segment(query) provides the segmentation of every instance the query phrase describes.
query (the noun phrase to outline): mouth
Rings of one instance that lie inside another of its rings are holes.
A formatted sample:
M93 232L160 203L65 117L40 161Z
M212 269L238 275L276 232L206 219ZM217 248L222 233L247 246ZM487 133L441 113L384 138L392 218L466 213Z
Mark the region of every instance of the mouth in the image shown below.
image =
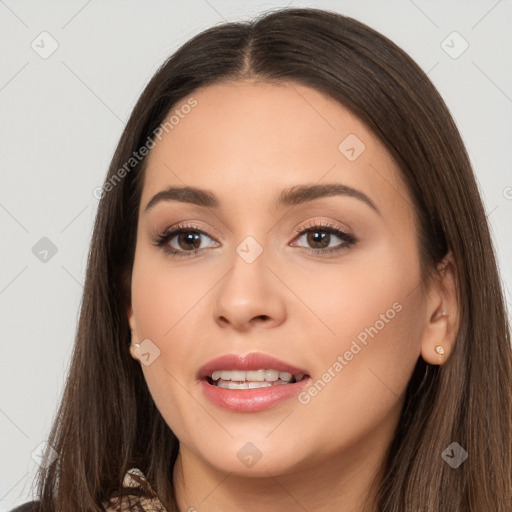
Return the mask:
M308 371L269 355L257 352L252 352L245 354L227 354L212 360L201 367L196 375L199 380L207 380L209 384L230 389L245 389L243 388L229 388L229 385L256 385L262 387L300 382L305 376L309 376Z
M253 352L244 355L236 354L229 354L210 361L201 368L197 375L206 398L219 407L237 412L256 412L273 407L295 396L312 381L308 371L265 354Z

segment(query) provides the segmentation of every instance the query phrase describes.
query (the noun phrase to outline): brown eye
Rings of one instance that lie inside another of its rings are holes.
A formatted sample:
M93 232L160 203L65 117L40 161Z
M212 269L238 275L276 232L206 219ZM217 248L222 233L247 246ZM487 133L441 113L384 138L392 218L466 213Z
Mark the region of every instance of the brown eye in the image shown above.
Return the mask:
M182 232L178 234L176 238L178 246L178 249L188 250L192 249L193 250L199 249L201 242L201 234L197 232L193 231L188 231L186 232Z
M299 232L300 236L297 240L305 239L306 246L304 248L318 254L334 252L347 248L355 244L357 240L355 237L345 232L334 226L313 225L306 228ZM336 238L341 239L341 243L336 243Z
M185 226L178 226L174 229L169 229L160 235L155 239L154 244L173 256L195 256L204 248L213 247L217 243L203 231L192 226ZM210 240L205 242L205 238Z
M330 239L332 234L324 230L315 230L307 232L307 241L313 248L318 249L323 249L329 246Z

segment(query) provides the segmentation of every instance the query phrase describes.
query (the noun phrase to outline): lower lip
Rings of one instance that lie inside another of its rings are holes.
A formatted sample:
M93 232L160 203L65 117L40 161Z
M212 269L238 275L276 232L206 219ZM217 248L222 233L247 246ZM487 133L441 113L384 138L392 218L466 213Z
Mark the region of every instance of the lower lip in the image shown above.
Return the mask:
M237 412L255 412L271 408L299 394L304 388L308 386L311 379L309 376L303 378L300 382L253 389L232 390L216 386L211 384L205 379L201 380L201 386L207 398L216 405L229 410Z

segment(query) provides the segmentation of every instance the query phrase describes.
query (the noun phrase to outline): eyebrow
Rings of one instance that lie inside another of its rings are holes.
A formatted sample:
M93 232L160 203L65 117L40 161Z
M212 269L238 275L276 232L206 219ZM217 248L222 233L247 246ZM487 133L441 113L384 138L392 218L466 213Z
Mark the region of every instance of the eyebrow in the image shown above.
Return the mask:
M320 198L334 196L345 196L355 198L363 202L380 215L381 213L373 201L364 193L356 189L337 183L330 184L300 185L283 190L278 197L275 203L277 209L289 206L293 206L314 200ZM155 205L161 202L173 201L193 204L204 207L219 209L221 204L220 201L216 195L210 191L194 187L178 187L172 186L159 192L150 199L145 208L145 213L149 212Z

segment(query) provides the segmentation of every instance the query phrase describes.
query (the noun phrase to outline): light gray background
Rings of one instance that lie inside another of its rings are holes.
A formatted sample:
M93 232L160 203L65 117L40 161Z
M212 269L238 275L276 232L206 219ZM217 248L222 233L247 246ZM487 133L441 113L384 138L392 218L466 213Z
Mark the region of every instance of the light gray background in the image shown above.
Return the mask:
M0 385L0 511L5 511L30 498L29 487L35 472L38 448L47 436L62 390L71 352L80 302L89 242L97 203L92 190L101 185L125 121L146 84L163 60L197 32L226 20L246 19L269 8L292 6L314 6L333 10L355 17L391 38L418 62L441 92L458 125L469 152L481 189L491 226L510 309L512 274L512 242L509 230L512 211L512 0L434 1L409 0L381 1L236 1L222 0L158 1L87 1L47 2L0 0L0 221L1 229L0 302L2 351ZM43 263L31 250L42 237L50 238L58 252ZM44 60L39 53L51 50L52 38L59 44L55 52ZM451 33L456 30L470 46L457 58L452 58L463 49L464 41Z

